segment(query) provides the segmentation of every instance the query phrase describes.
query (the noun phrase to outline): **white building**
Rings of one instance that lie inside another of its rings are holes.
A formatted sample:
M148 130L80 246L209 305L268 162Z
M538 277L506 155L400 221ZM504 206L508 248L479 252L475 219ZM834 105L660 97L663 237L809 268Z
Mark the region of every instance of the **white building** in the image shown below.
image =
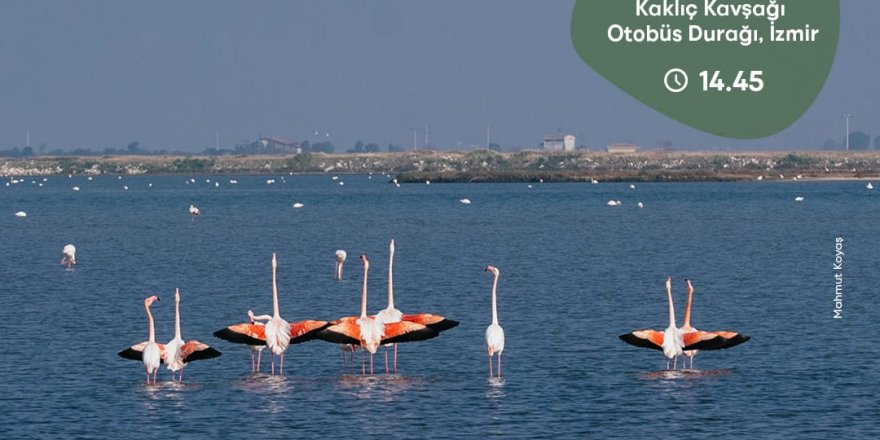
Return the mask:
M543 149L546 151L555 151L574 152L576 148L576 140L575 135L551 134L545 136L543 143Z

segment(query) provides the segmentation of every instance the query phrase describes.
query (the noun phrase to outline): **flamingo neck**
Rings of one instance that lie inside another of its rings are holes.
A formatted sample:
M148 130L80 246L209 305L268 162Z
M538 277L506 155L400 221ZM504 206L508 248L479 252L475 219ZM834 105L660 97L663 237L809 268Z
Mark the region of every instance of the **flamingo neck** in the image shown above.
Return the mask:
M361 318L367 318L367 280L368 270L367 266L364 266L364 272L362 292L362 299Z
M176 338L181 339L180 319L179 304L179 296L176 296L175 301L175 336Z
M393 265L394 251L392 250L389 257L388 276L388 310L394 309L393 288Z
M273 264L272 273L272 279L273 301L273 313L276 318L280 317L279 310L278 297L276 277L276 270Z
M150 309L149 304L145 305L146 313L148 317L149 329L149 335L148 342L151 343L155 343L154 323L152 315Z
M494 273L494 277L492 291L492 312L493 324L498 325L497 302L497 287L499 275Z
M693 288L689 286L688 297L686 304L686 307L684 321L684 327L690 327L690 323L691 309L693 292Z
M672 297L671 288L670 289L667 285L667 291L669 306L669 315L670 327L675 327L675 317L673 301Z

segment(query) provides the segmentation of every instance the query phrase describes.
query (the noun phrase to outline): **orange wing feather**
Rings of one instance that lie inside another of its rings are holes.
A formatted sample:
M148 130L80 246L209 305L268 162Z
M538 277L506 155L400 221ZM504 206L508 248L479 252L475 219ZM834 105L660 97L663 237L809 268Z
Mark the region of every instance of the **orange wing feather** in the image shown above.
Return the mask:
M629 344L640 347L661 350L664 339L664 332L648 329L644 330L638 330L619 336L620 339Z
M325 321L308 320L301 321L290 323L290 336L291 334L290 344L297 344L318 338L318 332L329 326L329 323Z

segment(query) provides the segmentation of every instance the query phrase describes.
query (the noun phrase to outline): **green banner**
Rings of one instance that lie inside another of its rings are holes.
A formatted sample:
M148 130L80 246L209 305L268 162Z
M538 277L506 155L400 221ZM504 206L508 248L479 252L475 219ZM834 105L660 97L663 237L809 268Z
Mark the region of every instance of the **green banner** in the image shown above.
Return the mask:
M662 113L692 127L720 136L747 139L772 135L789 126L806 111L818 95L828 76L837 47L840 22L839 0L774 0L758 2L707 0L578 0L575 5L571 25L573 45L582 59L604 77L635 98Z

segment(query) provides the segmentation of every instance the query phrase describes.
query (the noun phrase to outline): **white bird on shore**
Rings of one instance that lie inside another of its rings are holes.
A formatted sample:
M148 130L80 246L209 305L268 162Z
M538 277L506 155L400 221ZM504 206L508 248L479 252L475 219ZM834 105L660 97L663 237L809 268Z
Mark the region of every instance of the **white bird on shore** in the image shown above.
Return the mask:
M293 203L292 207L295 208L303 208L304 206L304 204L299 202L295 202L297 203Z
M595 179L591 179L591 184L598 184L599 182L599 181Z
M762 181L763 179L763 175L759 175L756 179L758 181Z
M27 215L28 214L24 211L19 211L14 214L17 217L26 217Z
M804 201L804 197L802 196L797 196L794 200L797 202L802 202Z
M75 191L79 191L81 189L77 186L75 186L71 188L73 189L71 190Z
M340 186L344 186L344 182L342 181L340 181L339 184Z
M63 247L62 254L62 258L59 264L66 264L68 269L69 269L76 264L75 253L76 255L76 247L72 244L68 244Z
M471 204L471 203L470 199L466 198L463 198L458 201L461 203L467 205Z
M637 205L638 208L644 208L644 204L642 202L638 202Z
M617 200L609 200L607 203L608 206L614 206L612 207L621 206L621 201Z
M430 185L431 184L430 180L426 180L426 185Z
M636 189L636 186L634 184L630 184L629 187L632 190Z
M866 186L867 189L869 190L873 190L874 188L874 187L870 181Z

